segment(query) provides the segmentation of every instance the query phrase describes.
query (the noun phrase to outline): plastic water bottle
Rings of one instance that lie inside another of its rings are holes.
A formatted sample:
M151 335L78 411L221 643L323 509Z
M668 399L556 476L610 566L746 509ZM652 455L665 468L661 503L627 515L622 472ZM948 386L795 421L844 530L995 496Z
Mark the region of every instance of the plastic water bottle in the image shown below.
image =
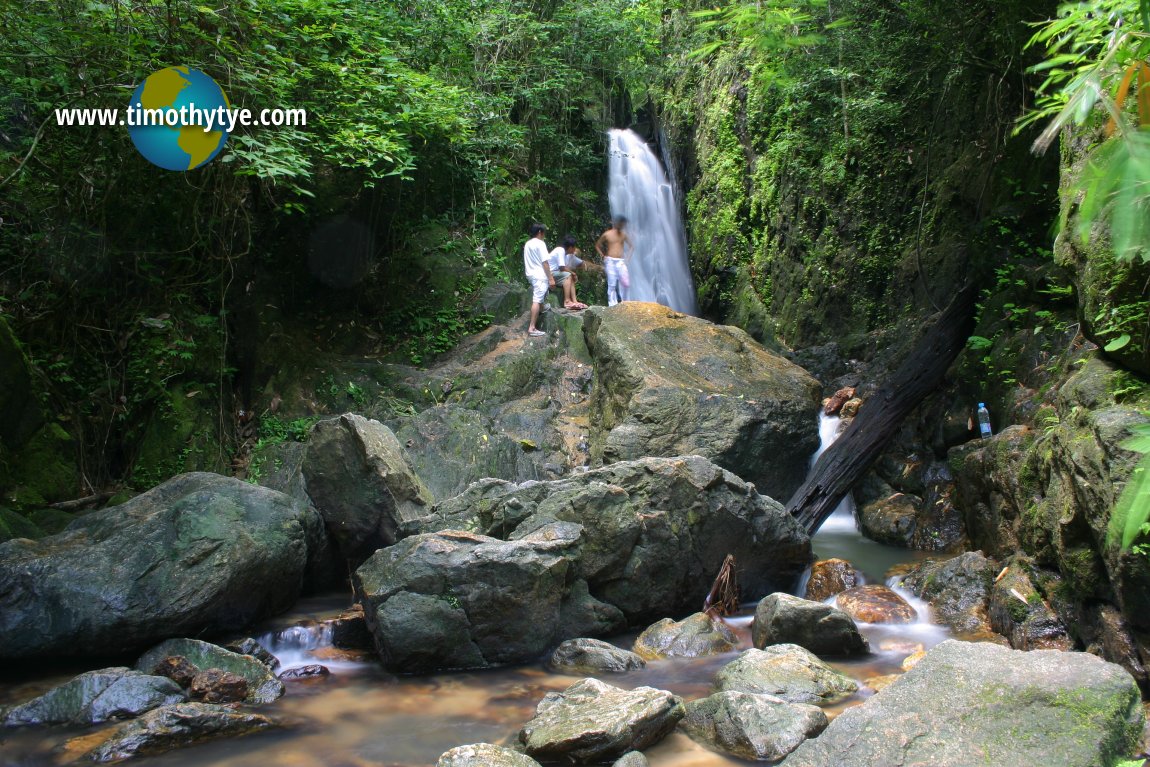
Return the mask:
M985 404L980 402L978 406L977 414L980 432L982 439L989 439L992 435L992 430L989 412Z

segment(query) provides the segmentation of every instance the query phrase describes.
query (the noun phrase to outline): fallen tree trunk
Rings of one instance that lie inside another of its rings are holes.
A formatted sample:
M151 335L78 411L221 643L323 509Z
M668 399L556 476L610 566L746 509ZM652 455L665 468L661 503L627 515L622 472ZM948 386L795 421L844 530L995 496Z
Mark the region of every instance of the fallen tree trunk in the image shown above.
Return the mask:
M875 394L868 398L844 433L820 456L804 485L792 497L785 508L796 518L809 534L813 535L834 510L840 501L886 447L906 416L928 395L940 385L948 368L964 346L973 328L974 307L977 290L969 284L956 295L918 342L896 371Z

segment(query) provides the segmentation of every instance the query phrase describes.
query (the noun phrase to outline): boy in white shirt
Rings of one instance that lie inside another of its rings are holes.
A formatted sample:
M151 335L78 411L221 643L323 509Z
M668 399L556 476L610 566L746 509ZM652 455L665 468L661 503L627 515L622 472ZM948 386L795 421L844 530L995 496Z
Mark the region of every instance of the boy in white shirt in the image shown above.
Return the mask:
M575 286L578 279L575 270L583 266L586 262L579 257L579 251L575 244L576 240L572 235L568 235L563 239L563 244L550 252L548 260L551 272L557 286L561 286L564 300L564 307L571 310L579 310L586 309L588 305L578 302L575 291Z
M532 301L528 334L532 337L543 336L546 334L536 327L542 302L544 301L548 287L556 285L548 260L548 251L543 239L547 228L541 223L533 223L529 229L530 236L523 249L525 275L532 286Z

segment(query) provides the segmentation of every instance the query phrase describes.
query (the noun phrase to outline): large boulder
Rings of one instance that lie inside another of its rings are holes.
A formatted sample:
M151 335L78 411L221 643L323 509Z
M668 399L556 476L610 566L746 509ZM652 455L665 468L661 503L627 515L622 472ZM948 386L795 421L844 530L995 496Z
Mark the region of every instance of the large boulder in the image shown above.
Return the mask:
M803 741L820 733L828 726L827 717L819 707L808 704L793 704L773 696L730 691L717 693L705 698L689 702L685 706L686 714L680 725L692 738L715 750L750 760L779 760L799 746Z
M599 763L615 759L630 751L644 749L656 743L672 731L684 714L683 702L678 697L668 692L647 687L626 691L588 677L559 693L550 693L538 704L535 716L522 728L519 738L529 756L541 761L558 761L582 763Z
M312 429L302 467L308 494L323 518L341 553L352 566L358 566L377 550L398 541L397 531L408 522L426 513L432 504L432 495L412 468L401 445L391 430L379 422L348 413L336 418L318 422Z
M1112 765L1135 749L1144 721L1138 688L1124 669L1087 654L1052 651L1017 652L989 643L968 643L952 640L938 645L910 671L862 704L840 714L820 737L806 742L782 763L787 767L825 767L829 765L931 765L935 767L981 767L985 765L1048 765L1052 767L1094 767Z
M742 596L749 599L792 589L811 558L809 538L779 503L758 494L749 484L698 455L622 462L560 480L515 484L497 480L477 481L459 496L440 503L411 532L457 529L504 539L518 539L556 521L580 525L579 546L570 552L575 578L584 581L594 599L619 609L629 625L644 625L670 614L682 614L700 607L727 554L733 554L739 564L738 577ZM602 634L611 629L600 628L598 632L568 634L572 636Z
M239 676L247 682L246 701L253 704L268 703L284 695L284 686L276 677L272 669L252 656L235 653L218 646L195 639L181 638L168 640L150 649L137 660L135 667L139 670L150 674L162 667L168 658L176 657L184 659L200 671L215 669Z
M804 648L791 644L783 644L745 650L739 657L719 670L715 679L715 688L721 692L731 691L772 695L794 703L824 704L836 701L858 690L857 682L833 669Z
M122 666L84 673L36 698L8 710L1 721L6 726L63 724L95 724L115 719L132 718L157 707L186 701L185 692L171 679L142 673Z
M154 755L192 744L216 739L237 737L278 726L273 720L255 713L215 704L187 702L157 708L134 720L126 722L103 733L104 738L93 744L93 736L77 737L66 744L63 750L77 762L86 761L101 763L116 762L135 757Z
M555 642L561 622L561 610L571 563L562 555L578 541L579 527L568 523L559 523L529 538L510 542L460 531L416 535L378 552L355 572L356 591L364 605L365 618L385 667L407 673L445 669L493 666L536 658Z
M816 380L796 365L766 350L742 330L687 316L656 304L625 302L608 309L595 307L585 312L585 336L595 364L595 384L591 400L592 454L603 462L630 460L645 456L702 455L751 482L773 498L788 499L806 477L809 458L818 445L817 426L820 387Z
M755 647L761 649L771 645L795 644L819 655L854 655L868 653L869 646L865 638L861 635L855 622L848 614L826 603L806 600L782 592L769 595L760 601L756 608L752 629L752 640Z
M216 474L196 473L177 476L122 505L91 513L72 522L64 532L35 542L18 538L0 545L0 658L64 655L109 655L127 653L169 636L233 630L290 608L300 593L311 554L322 534L321 520L308 506L280 493Z

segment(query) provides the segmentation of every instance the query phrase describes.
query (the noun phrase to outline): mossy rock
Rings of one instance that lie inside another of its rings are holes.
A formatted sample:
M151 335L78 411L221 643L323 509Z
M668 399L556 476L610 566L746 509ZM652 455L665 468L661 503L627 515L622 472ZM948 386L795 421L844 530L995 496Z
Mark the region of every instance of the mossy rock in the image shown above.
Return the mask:
M69 434L58 423L46 423L20 448L0 457L0 492L4 493L5 500L14 507L24 509L44 506L49 503L69 499L75 494L78 483L78 474L75 463L75 446Z
M196 471L210 471L227 474L226 451L221 449L218 431L218 405L214 398L201 391L179 384L171 387L144 433L132 474L132 483L140 489L148 489L177 474Z
M16 538L23 538L36 539L42 537L45 533L27 518L16 512L4 507L0 507L0 543Z

